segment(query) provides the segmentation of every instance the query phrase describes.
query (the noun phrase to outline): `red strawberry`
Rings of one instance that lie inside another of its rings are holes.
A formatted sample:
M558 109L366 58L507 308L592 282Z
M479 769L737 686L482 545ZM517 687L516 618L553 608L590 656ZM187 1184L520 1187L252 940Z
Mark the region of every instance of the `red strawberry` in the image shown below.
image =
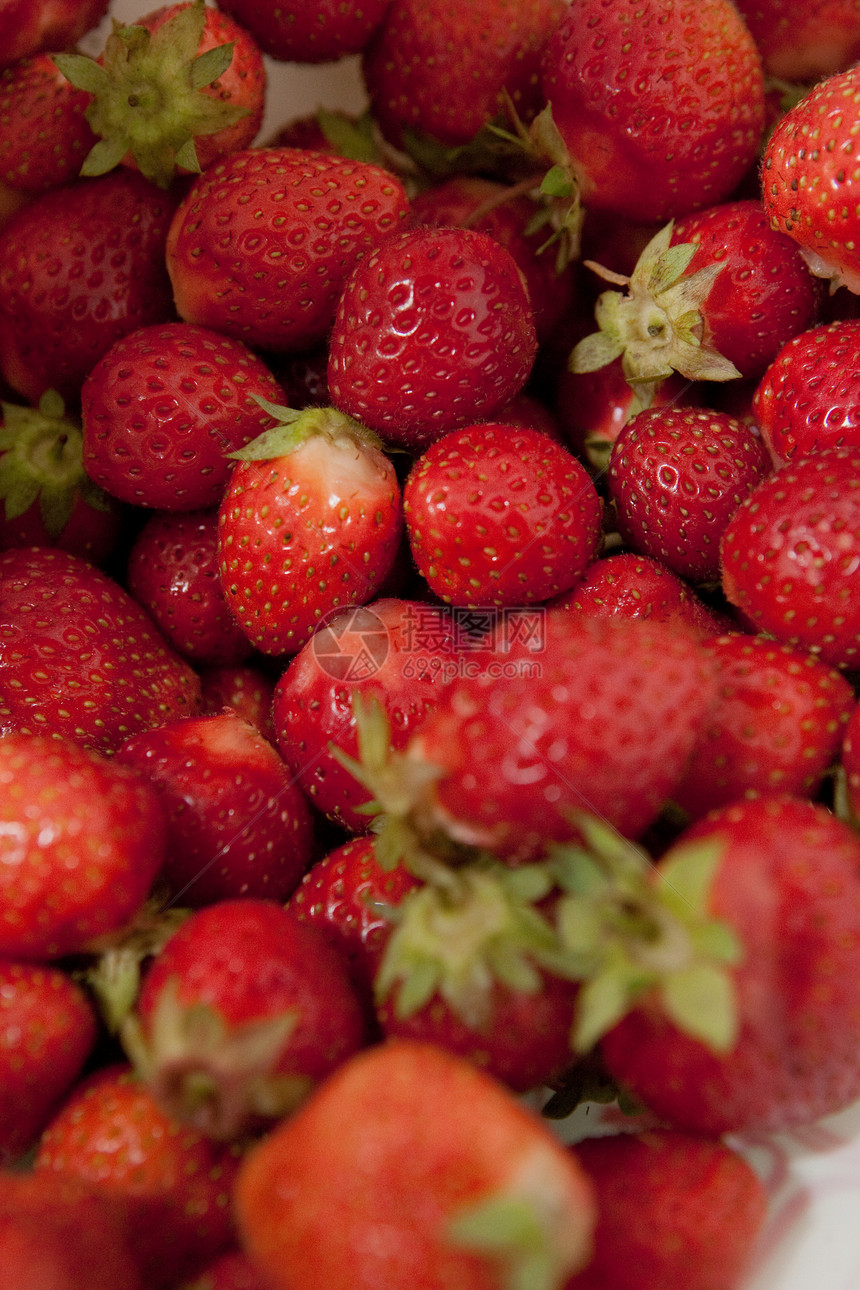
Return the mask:
M860 820L860 705L856 705L846 728L842 751L841 767L844 778L845 812L849 820L855 823Z
M265 71L261 52L250 34L228 15L197 0L149 10L131 26L115 25L98 60L75 54L56 54L53 61L74 86L93 96L86 117L100 140L87 156L81 174L102 175L121 162L138 168L147 178L165 188L171 184L176 170L198 172L226 153L250 146L260 129L265 101Z
M230 1200L241 1156L238 1147L217 1144L167 1118L144 1085L123 1065L110 1065L94 1073L71 1094L42 1135L34 1162L36 1176L83 1182L100 1197L112 1202L127 1215L133 1251L143 1270L147 1290L171 1290L181 1278L191 1276L235 1242Z
M255 39L262 50L276 60L306 64L322 63L361 53L392 0L294 0L287 12L276 0L224 0L220 7L235 18Z
M71 1090L95 1045L97 1029L93 1007L80 987L64 972L52 967L0 961L0 1128L0 1162L11 1163L23 1156L34 1144L64 1096Z
M597 1204L593 1257L585 1269L565 1283L567 1290L673 1290L680 1284L687 1290L727 1290L741 1284L768 1214L768 1197L763 1184L748 1162L731 1146L669 1129L655 1129L640 1133L620 1133L586 1139L574 1145L575 1156L594 1187Z
M219 508L219 565L222 589L233 615L255 647L266 654L295 654L334 608L371 601L393 565L402 532L402 502L394 467L365 428L333 409L309 409L299 414L267 404L266 408L281 423L233 455L239 459Z
M9 219L0 232L0 367L7 383L35 404L47 389L55 389L72 404L90 370L116 340L139 327L174 317L170 284L164 261L168 226L176 201L138 174L124 170L96 179L79 180L39 195Z
M727 598L758 629L791 646L807 649L834 667L853 667L860 647L860 607L856 594L856 572L860 555L860 449L846 447L825 449L783 467L761 483L740 506L724 531L722 543L722 585Z
M210 1264L192 1281L183 1284L180 1290L271 1290L263 1275L250 1259L243 1252L230 1252L220 1256Z
M751 428L721 412L663 408L640 412L630 420L614 444L609 464L608 481L618 529L624 541L635 550L659 559L678 575L695 583L716 580L720 577L720 538L738 506L769 473L772 465L765 447Z
M860 447L860 319L848 318L809 328L786 343L764 373L754 392L753 407L755 422L776 466L830 446Z
M454 626L447 611L437 606L396 598L385 598L327 615L312 637L289 663L274 687L273 720L278 748L308 797L320 811L352 831L363 832L370 826L371 817L361 811L370 794L337 759L333 746L357 758L360 745L353 705L356 695L381 703L387 716L391 747L402 748L435 701L440 682L449 678L457 663L453 647ZM387 744L376 755L387 753Z
M370 96L372 111L387 138L401 147L413 136L428 136L448 147L468 143L490 120L507 117L507 101L512 101L522 119L529 120L541 106L538 79L542 49L565 10L561 0L521 0L516 6L483 0L464 6L453 0L393 0L382 22L363 54L362 75Z
M860 231L857 212L860 183L849 158L854 148L853 124L860 74L857 66L819 82L778 121L770 136L763 155L761 177L763 205L773 227L786 233L797 242L813 273L829 279L833 289L844 283L852 292L860 292Z
M769 1132L811 1123L824 1115L844 1108L860 1097L860 1071L856 1059L860 1030L860 838L819 804L780 795L735 804L711 813L686 831L658 864L653 881L684 900L688 894L675 864L691 846L712 848L717 863L708 898L709 911L733 928L741 947L741 958L732 971L738 1021L734 1041L717 1049L675 1027L659 1000L649 993L603 1037L601 1048L609 1073L638 1100L665 1121L683 1129L714 1136L729 1132ZM700 997L700 1012L714 1008L717 1000L711 991L709 1004Z
M230 454L258 436L271 422L256 400L262 398L276 403L284 401L283 391L266 364L239 341L205 327L173 322L135 330L114 344L89 373L82 389L84 463L90 476L111 494L133 504L168 510L192 510L218 505L231 472Z
M754 42L731 0L650 0L608 5L602 0L574 0L548 42L544 57L542 87L551 114L550 137L556 162L564 150L586 209L613 211L642 221L671 218L726 198L756 158L764 124L764 91L761 64ZM550 123L539 117L541 134Z
M808 653L759 637L740 633L711 640L705 646L718 665L719 696L700 734L685 775L673 794L676 801L696 818L708 810L763 793L779 792L811 797L816 794L828 769L837 763L846 726L856 706L854 691L842 674Z
M169 648L144 609L112 579L80 558L53 548L17 548L0 554L0 674L0 734L16 731L66 736L83 745L109 753L133 733L196 711L201 683L189 664Z
M229 612L221 587L218 571L217 550L218 515L216 510L181 512L156 512L145 523L135 538L128 556L126 585L133 597L145 608L176 651L197 665L219 666L234 665L246 660L252 652L252 646Z
M459 428L431 445L413 466L404 486L404 515L412 554L417 568L435 594L446 602L461 605L496 606L532 604L569 590L598 553L602 538L603 504L587 472L572 454L539 431L490 423Z
M765 69L769 76L796 83L813 82L848 68L860 58L860 3L856 0L828 0L812 5L806 0L735 0L761 54Z
M165 819L156 793L137 774L69 741L38 735L8 733L0 741L0 816L3 822L1 880L4 910L0 919L0 954L7 958L50 959L84 951L96 941L124 928L143 905L165 856Z
M522 389L533 365L537 343L532 309L519 271L510 253L486 233L463 229L418 229L390 237L359 264L347 280L337 308L329 351L329 392L334 405L376 430L388 442L411 450L420 449L455 427L488 418Z
M212 715L220 713L226 708L232 709L258 729L272 743L275 736L271 712L275 680L254 661L243 664L200 667L199 672L201 687L200 715Z
M18 59L44 51L71 48L85 35L97 26L107 12L110 0L56 0L48 6L34 6L30 0L5 0L0 23L0 48L3 52L0 65L7 66Z
M307 802L278 753L258 730L232 710L209 716L190 717L132 737L116 751L114 762L133 767L155 787L164 805L168 828L166 853L160 877L175 901L195 907L232 897L247 896L283 900L290 894L311 861L311 826Z
M342 958L321 933L272 901L244 899L220 901L192 914L171 937L144 975L135 1015L126 1022L122 1035L153 1095L173 1117L214 1138L230 1140L293 1112L314 1087L363 1045L365 1029L363 1011Z
M167 262L177 310L183 319L216 329L255 347L274 351L308 350L327 337L343 282L357 261L405 221L409 203L400 180L375 165L289 148L241 150L215 163L191 185L173 220L167 246Z
M514 1283L531 1268L549 1290L555 1290L589 1258L594 1212L591 1192L576 1161L543 1124L500 1085L462 1059L420 1042L395 1041L371 1048L344 1064L293 1117L280 1124L245 1160L237 1185L238 1220L243 1245L276 1290L351 1290L359 1282L381 1290L485 1290Z
M74 89L47 53L40 53L7 66L0 77L0 119L4 127L0 139L0 179L14 189L34 193L66 184L79 174L82 161L96 140L84 116L90 95Z

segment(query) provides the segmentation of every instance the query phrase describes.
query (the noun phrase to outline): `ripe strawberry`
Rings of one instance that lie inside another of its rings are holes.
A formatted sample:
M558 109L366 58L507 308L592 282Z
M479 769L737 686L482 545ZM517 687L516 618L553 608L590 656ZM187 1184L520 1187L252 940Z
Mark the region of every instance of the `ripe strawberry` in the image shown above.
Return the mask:
M121 162L140 170L148 179L166 189L172 183L176 170L198 173L226 153L245 148L253 142L262 123L266 85L262 53L249 33L228 15L197 0L158 7L142 16L132 26L115 25L97 61L80 54L55 54L54 63L73 85L91 96L86 118L100 140L86 157L81 173L92 176L106 173Z
M691 843L716 848L716 871L707 901L711 912L734 928L743 953L733 972L738 1018L736 1041L719 1051L677 1028L649 993L602 1038L602 1054L610 1074L640 1102L669 1124L697 1133L716 1136L728 1132L771 1132L806 1124L849 1105L860 1096L860 1072L856 1059L860 1030L860 848L857 834L819 805L789 796L767 796L716 810L686 830L658 864L653 880L683 894L672 863Z
M144 904L165 856L165 818L156 794L137 774L69 741L36 734L8 733L0 741L0 816L3 822L0 880L3 896L0 923L0 954L8 958L45 960L83 952L97 940L123 929Z
M84 116L90 96L73 88L47 53L40 53L7 66L0 77L0 179L14 189L34 193L57 187L70 181L79 174L83 159L96 140Z
M0 554L0 735L17 731L67 737L84 746L109 753L133 733L194 712L199 701L200 681L190 665L168 647L146 612L112 579L80 558L53 548L17 548Z
M440 684L456 664L453 646L454 629L449 612L437 606L388 596L326 616L314 634L289 663L274 687L272 716L278 748L302 788L318 810L353 832L365 832L372 818L361 811L370 794L341 763L333 749L338 748L353 758L361 755L354 706L355 695L381 703L387 718L391 748L402 748L433 705ZM385 756L388 744L375 753Z
M824 449L781 468L757 486L728 523L722 538L722 585L726 596L758 630L796 648L806 649L835 667L853 667L860 647L860 604L857 599L855 582L860 546L860 449L846 447Z
M34 1144L64 1096L71 1090L95 1045L97 1029L93 1007L84 992L64 971L43 965L0 961L0 1109L0 1160L5 1165L19 1160Z
M764 373L754 392L753 407L755 422L776 466L829 446L860 446L860 383L858 361L860 354L860 319L848 318L809 328L786 343Z
M170 285L164 262L168 225L177 200L137 174L123 170L97 179L81 179L41 194L12 216L0 231L0 368L7 383L35 405L47 389L56 389L70 405L78 399L85 376L116 340L139 327L174 317Z
M46 51L71 48L84 36L98 25L109 9L109 0L56 0L48 6L35 6L28 0L5 0L0 17L0 65L8 66L18 59Z
M745 1158L724 1142L712 1141L670 1129L660 1128L642 1132L612 1134L579 1141L572 1150L594 1187L597 1210L593 1257L583 1271L569 1279L564 1290L672 1290L680 1284L687 1290L727 1290L740 1285L766 1221L769 1205L764 1185Z
M390 237L355 267L340 296L330 340L328 378L330 395L335 406L364 422L390 443L414 451L423 448L455 427L488 418L522 389L531 370L537 346L533 314L519 270L509 252L486 233L471 230L418 228Z
M220 505L218 550L221 585L230 610L254 646L264 654L295 654L334 608L371 601L394 563L403 526L400 490L394 468L365 427L333 409L308 409L299 414L267 404L265 409L281 423L233 455L239 459Z
M714 808L748 797L775 792L814 797L829 769L837 763L847 724L856 704L854 692L842 674L808 653L763 638L740 633L711 640L705 646L718 665L719 696L702 729L685 775L673 794L676 801L695 818Z
M409 203L400 180L375 165L289 148L259 148L239 151L215 163L192 183L172 222L167 245L167 263L177 311L184 320L211 327L257 348L275 351L308 350L328 336L342 284L357 261L405 221Z
M222 712L225 708L234 710L258 729L270 742L274 742L275 735L271 711L275 681L255 660L239 665L204 666L199 669L201 688L200 715L213 715Z
M761 54L765 70L770 77L794 83L812 83L848 68L860 58L860 3L856 0L828 0L812 5L806 0L735 0Z
M155 512L144 524L135 538L128 556L126 582L128 591L147 611L174 649L197 665L235 665L247 659L252 651L252 646L229 612L219 581L217 554L217 510L182 512Z
M678 575L695 583L720 579L720 538L738 506L771 471L770 457L755 431L721 412L664 408L640 412L627 424L613 446L608 473L609 492L615 507L616 523L623 540L636 551L656 557Z
M541 86L552 119L537 118L541 134L549 127L555 162L564 153L586 210L610 210L642 221L669 219L727 198L756 158L764 124L764 87L760 59L752 39L731 0L650 0L608 5L602 0L573 0L545 48Z
M167 1118L144 1085L122 1063L102 1067L74 1090L43 1133L34 1160L35 1177L77 1180L127 1214L133 1253L143 1270L143 1280L148 1290L171 1290L181 1278L191 1276L236 1242L230 1200L241 1157L238 1147L217 1144Z
M247 445L271 423L256 399L284 402L284 392L266 364L241 342L210 329L186 323L173 322L137 329L114 344L88 374L81 390L85 467L92 478L111 494L133 504L167 510L191 510L218 505L231 472L230 453Z
M384 1290L484 1290L517 1283L530 1269L547 1290L556 1290L588 1259L595 1212L590 1190L572 1154L560 1145L545 1125L500 1085L467 1062L428 1045L404 1040L370 1048L344 1064L295 1115L281 1124L247 1156L237 1182L236 1199L242 1244L276 1290L348 1290L360 1282Z
M119 544L122 528L122 510L117 500L106 495L87 475L82 462L83 441L79 419L66 414L62 399L53 391L47 391L35 409L12 403L1 403L2 419L0 426L0 495L4 504L0 520L0 549L31 546L56 546L99 565L106 563Z
M232 710L215 715L184 718L132 737L116 751L114 762L135 768L159 793L167 819L167 848L160 876L174 901L195 907L239 896L286 900L311 861L311 822L306 800L278 753L257 729Z
M570 452L540 432L492 423L456 428L429 447L414 464L403 488L404 515L413 561L433 592L445 602L461 605L498 606L531 604L569 590L597 555L602 539L603 504L586 470Z
M854 708L845 732L842 753L841 767L844 778L844 788L846 812L847 818L853 822L860 820L860 704Z
M777 122L764 150L761 175L763 205L773 227L794 238L814 274L829 279L832 289L844 284L853 292L860 292L860 244L857 213L859 181L849 159L854 147L852 128L860 79L860 69L855 67L819 82Z
M301 922L275 902L249 899L223 900L193 913L177 930L151 964L143 979L135 1013L125 1024L122 1037L155 1098L172 1117L213 1138L231 1140L293 1112L311 1091L364 1043L364 1014L343 960L320 931Z
M306 64L322 63L361 53L392 0L319 0L294 0L287 12L274 0L224 0L220 7L250 32L262 50L276 60Z
M565 11L562 0L521 0L517 5L486 0L464 6L452 0L392 0L382 22L363 53L362 75L370 97L372 113L388 139L401 148L413 136L429 138L448 147L468 143L489 121L506 117L507 101L513 102L521 119L530 120L542 105L538 81L541 53L548 38Z
M186 1282L178 1290L270 1290L260 1271L243 1252L230 1252L220 1256L210 1264L192 1281Z

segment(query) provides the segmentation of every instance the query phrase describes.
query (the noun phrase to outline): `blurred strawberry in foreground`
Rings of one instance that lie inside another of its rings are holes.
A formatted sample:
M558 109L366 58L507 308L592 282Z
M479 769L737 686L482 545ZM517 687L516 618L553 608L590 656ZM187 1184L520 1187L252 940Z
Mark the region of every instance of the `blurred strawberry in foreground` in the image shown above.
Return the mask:
M85 35L97 26L108 11L110 0L54 0L48 5L35 5L29 0L4 0L0 13L0 48L3 52L0 65L6 66L18 59L41 52L70 48Z

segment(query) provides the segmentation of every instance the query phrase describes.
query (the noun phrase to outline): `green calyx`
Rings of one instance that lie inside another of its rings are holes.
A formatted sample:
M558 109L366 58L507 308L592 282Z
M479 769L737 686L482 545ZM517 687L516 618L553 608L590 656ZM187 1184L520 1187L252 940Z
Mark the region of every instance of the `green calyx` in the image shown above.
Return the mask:
M447 1233L450 1243L491 1259L503 1269L501 1282L507 1290L556 1290L565 1283L571 1271L585 1260L580 1257L574 1258L552 1230L553 1225L536 1198L514 1190L508 1194L501 1192L464 1209L449 1222Z
M725 266L714 263L688 275L687 270L698 248L694 242L671 245L673 226L671 221L651 239L628 279L591 262L586 263L602 277L626 288L626 293L608 290L598 298L595 315L599 330L580 341L569 358L569 369L576 373L595 371L620 357L625 377L636 393L641 408L649 406L658 385L676 371L691 381L727 381L741 376L734 365L707 344L704 308L715 279Z
M226 129L248 114L245 108L235 106L202 92L225 72L233 59L233 46L230 42L198 55L206 18L205 0L194 0L153 32L139 25L123 26L115 23L99 61L77 54L56 54L52 60L73 86L94 96L85 116L100 140L86 157L80 174L91 177L109 172L130 153L143 175L163 188L169 187L177 168L193 173L200 172L194 139Z
M67 524L79 495L94 509L107 510L110 504L105 494L87 475L82 464L83 437L79 422L65 415L63 401L55 391L47 391L36 408L0 402L0 493L6 519L12 520L24 514L37 503L46 533L53 539L58 538Z
M332 442L348 440L381 450L383 446L382 441L369 429L353 418L331 407L312 407L296 411L253 394L254 401L275 420L275 425L235 452L228 454L229 458L244 461L265 461L293 453L311 438L320 437Z

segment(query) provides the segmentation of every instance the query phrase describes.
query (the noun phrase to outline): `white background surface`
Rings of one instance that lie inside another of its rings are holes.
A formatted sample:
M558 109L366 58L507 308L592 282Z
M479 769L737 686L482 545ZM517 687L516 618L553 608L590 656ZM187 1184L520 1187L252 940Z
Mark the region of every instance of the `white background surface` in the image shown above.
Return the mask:
M771 1217L758 1257L741 1290L860 1290L860 1105L809 1130L762 1143L733 1143L742 1149L765 1180L771 1196ZM323 107L359 112L366 103L357 58L317 67L277 64L267 58L268 86L267 108L258 143L267 143L276 130L289 121ZM157 7L134 0L114 0L110 14L126 23ZM588 1131L598 1111L591 1108L558 1127L561 1135L571 1139ZM109 21L86 38L82 48L93 55L100 52L110 26Z

